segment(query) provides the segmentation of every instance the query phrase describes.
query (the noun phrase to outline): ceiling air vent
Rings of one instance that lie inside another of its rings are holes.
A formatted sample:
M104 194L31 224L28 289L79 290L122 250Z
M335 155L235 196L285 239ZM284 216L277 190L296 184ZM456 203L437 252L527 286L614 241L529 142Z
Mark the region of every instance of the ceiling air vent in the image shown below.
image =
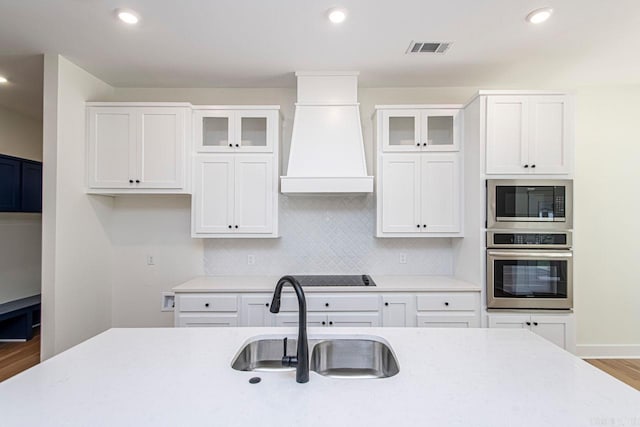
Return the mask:
M412 41L409 46L406 53L408 54L421 53L436 53L440 54L444 53L448 50L452 43L448 42L416 42Z

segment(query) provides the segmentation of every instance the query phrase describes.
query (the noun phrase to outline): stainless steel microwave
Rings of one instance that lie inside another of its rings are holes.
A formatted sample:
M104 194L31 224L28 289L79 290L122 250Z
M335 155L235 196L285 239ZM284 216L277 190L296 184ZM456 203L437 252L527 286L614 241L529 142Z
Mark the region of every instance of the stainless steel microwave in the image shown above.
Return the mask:
M557 230L569 230L573 228L573 182L569 180L515 180L487 180L487 229L545 229L550 231Z

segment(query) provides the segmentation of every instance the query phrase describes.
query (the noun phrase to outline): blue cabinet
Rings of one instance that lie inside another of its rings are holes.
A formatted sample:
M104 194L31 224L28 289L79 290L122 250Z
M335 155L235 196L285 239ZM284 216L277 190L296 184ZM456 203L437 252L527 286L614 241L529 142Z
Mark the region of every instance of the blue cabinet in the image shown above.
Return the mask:
M42 212L42 163L33 161L4 155L0 155L0 212Z

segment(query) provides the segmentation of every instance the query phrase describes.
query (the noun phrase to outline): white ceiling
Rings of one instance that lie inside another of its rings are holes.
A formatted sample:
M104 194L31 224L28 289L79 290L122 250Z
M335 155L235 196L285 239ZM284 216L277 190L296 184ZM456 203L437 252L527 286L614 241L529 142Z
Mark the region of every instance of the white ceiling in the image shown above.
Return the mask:
M351 0L65 0L29 1L0 0L0 73L5 72L3 59L10 55L32 55L47 52L60 53L111 85L138 87L281 87L294 85L293 70L359 70L361 86L571 87L587 84L640 83L640 0L397 0L393 1ZM445 55L404 55L410 41L450 41L455 43ZM523 19L530 10L549 5L556 10L550 21L538 26L530 25ZM142 20L137 27L128 27L114 19L113 10L118 7L129 7L140 13ZM339 26L328 23L326 10L336 4L349 11L348 21ZM7 77L14 79L9 68Z

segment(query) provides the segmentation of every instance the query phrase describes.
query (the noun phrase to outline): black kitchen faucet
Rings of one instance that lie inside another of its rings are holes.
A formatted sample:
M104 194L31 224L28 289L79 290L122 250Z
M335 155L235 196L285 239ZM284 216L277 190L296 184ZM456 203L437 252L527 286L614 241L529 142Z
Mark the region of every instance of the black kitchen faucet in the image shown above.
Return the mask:
M297 352L296 356L286 356L286 339L284 345L284 354L282 360L283 366L296 367L296 381L299 383L305 383L309 381L309 362L306 317L306 301L302 287L298 281L292 276L283 276L278 282L275 289L270 309L271 314L280 312L281 294L283 285L289 283L294 289L298 300L299 312L299 319L297 345Z

